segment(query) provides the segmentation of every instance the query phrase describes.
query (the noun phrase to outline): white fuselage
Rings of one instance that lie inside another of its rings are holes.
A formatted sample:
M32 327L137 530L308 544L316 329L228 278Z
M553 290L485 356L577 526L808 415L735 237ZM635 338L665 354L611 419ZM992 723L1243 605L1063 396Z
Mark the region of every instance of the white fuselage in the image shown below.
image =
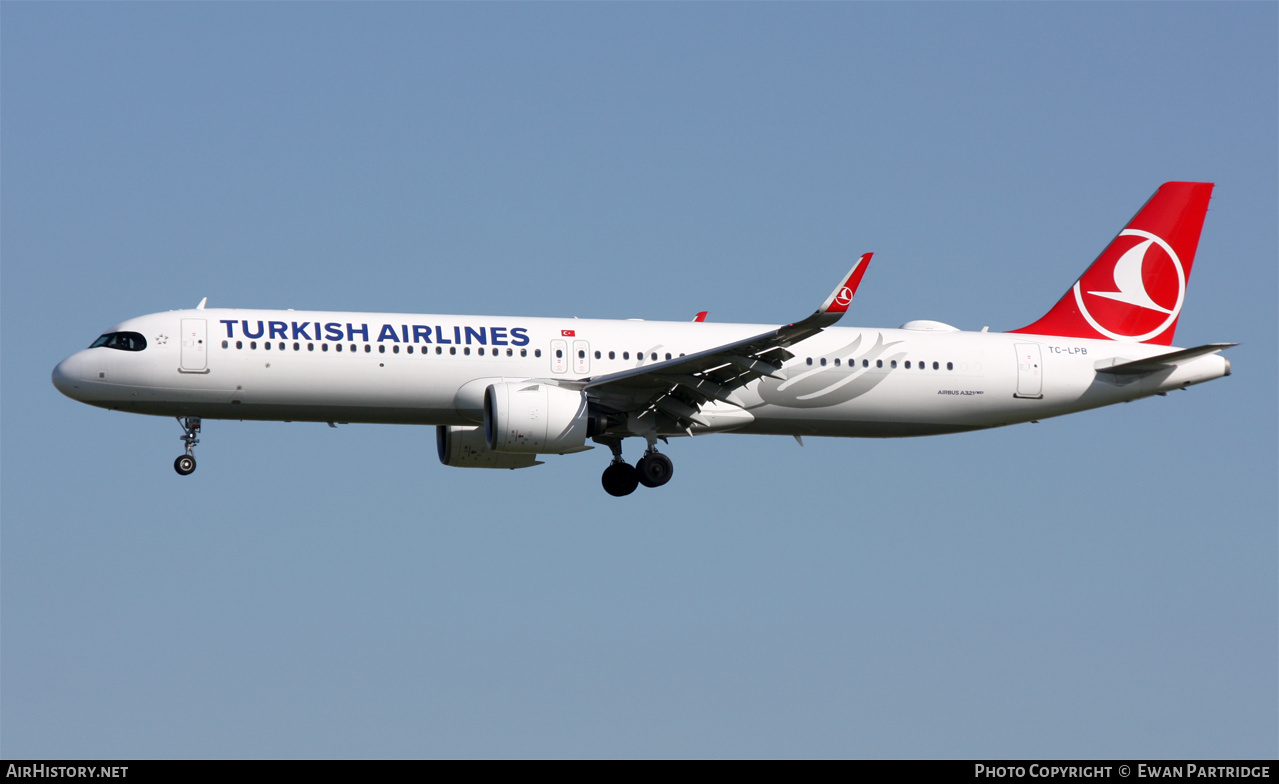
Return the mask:
M53 375L58 388L75 399L106 408L153 415L223 419L475 425L483 421L483 391L493 382L539 379L553 383L597 377L728 344L775 328L768 325L326 312L199 309L147 315L121 323L113 331L141 333L148 344L140 352L101 347L82 350L60 363ZM1228 375L1229 361L1217 354L1196 357L1159 373L1122 377L1097 372L1099 362L1140 360L1171 351L1167 346L1022 334L961 332L932 322L915 322L903 329L830 328L789 348L793 356L773 378L760 378L735 392L737 405L708 404L696 432L733 431L750 433L858 437L916 436L979 429L1046 418L1147 396Z

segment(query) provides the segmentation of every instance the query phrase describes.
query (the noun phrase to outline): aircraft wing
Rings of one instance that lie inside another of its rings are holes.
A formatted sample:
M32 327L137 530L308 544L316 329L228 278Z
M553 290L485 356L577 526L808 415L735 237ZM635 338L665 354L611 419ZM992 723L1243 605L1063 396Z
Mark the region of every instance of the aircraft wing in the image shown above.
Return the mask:
M852 268L815 312L803 320L743 340L669 360L564 385L583 389L602 405L619 412L641 412L641 416L658 410L674 419L687 431L693 424L706 424L697 414L701 405L712 400L739 406L733 391L763 376L781 378L777 374L783 362L794 357L787 348L818 333L837 322L846 311L871 259L871 252L859 258Z

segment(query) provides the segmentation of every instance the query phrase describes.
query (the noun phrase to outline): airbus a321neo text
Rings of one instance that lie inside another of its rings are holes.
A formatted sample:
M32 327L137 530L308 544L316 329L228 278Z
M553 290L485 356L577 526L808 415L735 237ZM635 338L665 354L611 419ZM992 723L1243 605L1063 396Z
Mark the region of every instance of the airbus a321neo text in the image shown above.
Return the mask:
M1047 314L1028 326L1005 333L967 332L936 321L912 321L897 329L839 327L872 256L862 255L813 315L786 326L685 322L205 308L153 314L126 320L56 366L53 385L74 400L113 410L178 418L186 448L174 463L178 474L190 475L203 419L222 419L435 425L439 458L446 466L514 469L540 465L539 455L580 453L599 443L613 452L601 483L615 497L671 480L673 462L656 446L672 437L725 432L795 436L896 437L952 433L1032 421L1155 395L1231 374L1223 342L1179 350L1172 345L1213 184L1172 181L1163 185ZM626 438L642 439L647 448L633 466L622 457Z

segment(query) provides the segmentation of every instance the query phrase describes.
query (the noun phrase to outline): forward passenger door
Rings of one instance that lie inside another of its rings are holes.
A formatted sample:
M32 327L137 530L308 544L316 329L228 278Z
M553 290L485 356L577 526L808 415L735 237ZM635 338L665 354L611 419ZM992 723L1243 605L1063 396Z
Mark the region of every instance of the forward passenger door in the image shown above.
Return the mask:
M180 371L185 372L192 372L196 373L207 372L207 323L206 319L184 318L181 323Z

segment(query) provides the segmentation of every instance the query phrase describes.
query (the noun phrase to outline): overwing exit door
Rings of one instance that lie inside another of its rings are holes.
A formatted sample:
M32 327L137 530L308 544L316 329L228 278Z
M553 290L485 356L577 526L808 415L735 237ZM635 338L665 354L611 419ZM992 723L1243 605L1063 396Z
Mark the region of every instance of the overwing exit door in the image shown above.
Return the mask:
M567 341L560 339L555 339L550 342L551 352L551 369L553 373L560 374L567 372L568 362L567 354L568 350Z

